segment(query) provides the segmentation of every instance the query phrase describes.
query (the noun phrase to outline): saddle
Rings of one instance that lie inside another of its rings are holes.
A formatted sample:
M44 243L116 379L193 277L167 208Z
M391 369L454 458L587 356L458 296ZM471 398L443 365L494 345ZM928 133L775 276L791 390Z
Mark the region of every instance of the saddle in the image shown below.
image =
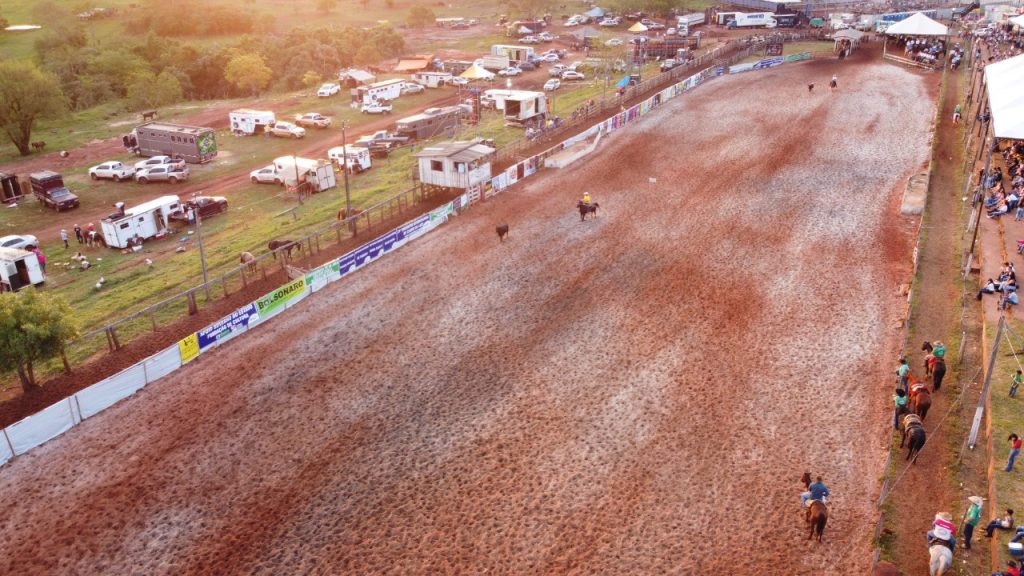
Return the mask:
M927 391L927 385L922 382L915 382L910 388L910 392L909 397L912 398L922 390Z

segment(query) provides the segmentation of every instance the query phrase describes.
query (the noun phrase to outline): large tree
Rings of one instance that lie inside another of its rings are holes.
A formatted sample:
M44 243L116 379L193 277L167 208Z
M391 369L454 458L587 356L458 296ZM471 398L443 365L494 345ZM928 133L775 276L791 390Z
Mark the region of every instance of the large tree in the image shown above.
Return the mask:
M143 72L135 74L128 86L127 93L129 104L134 110L142 110L155 108L180 101L183 97L182 87L176 76L168 69L158 75L154 75L150 72Z
M29 155L32 129L38 119L57 116L65 111L65 101L57 78L51 74L42 72L33 64L23 61L2 61L0 65L0 127L23 156Z
M64 358L64 344L79 334L71 308L61 297L31 288L26 288L17 293L0 293L0 365L16 368L23 389L27 394L38 389L33 368L37 363L59 355ZM65 358L65 370L69 366Z
M407 25L412 28L423 28L429 26L434 25L436 21L436 17L433 11L428 7L420 5L416 5L410 9L407 15L406 20Z
M263 58L258 54L249 53L236 56L230 60L225 68L225 79L230 83L243 90L248 90L252 95L256 95L267 86L274 72L266 65Z

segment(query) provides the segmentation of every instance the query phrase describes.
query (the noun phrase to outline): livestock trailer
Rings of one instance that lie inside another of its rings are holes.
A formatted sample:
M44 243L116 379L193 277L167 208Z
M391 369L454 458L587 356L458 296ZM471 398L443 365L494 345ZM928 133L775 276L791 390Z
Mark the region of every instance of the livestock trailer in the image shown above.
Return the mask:
M452 73L448 72L432 72L425 71L412 74L412 81L429 88L436 88L444 85L451 81L452 77Z
M302 158L293 156L284 156L274 160L272 164L286 186L294 187L298 184L308 184L314 193L327 190L337 185L334 169L330 162L322 160Z
M182 210L179 197L175 195L167 195L126 209L123 202L116 203L117 212L101 220L102 231L105 243L111 247L126 248L130 245L141 245L142 241L162 234L169 229L170 214Z
M444 134L458 126L461 118L467 112L464 108L457 106L449 106L451 107L426 109L423 113L404 118L397 121L395 131L397 135L406 137L416 140L420 140Z
M137 127L128 135L122 138L126 148L138 155L147 157L165 155L179 157L190 163L205 163L217 156L217 150L214 129L206 127L199 127L159 122L151 122Z
M20 249L8 248L0 248L0 292L6 291L13 292L27 286L42 284L45 280L45 275L41 268L37 256L32 252Z
M536 57L534 48L529 46L509 45L496 44L491 46L490 55L495 56L507 56L511 61L522 62L531 60Z
M246 109L240 109L229 112L229 119L232 133L238 135L249 135L262 134L276 123L276 117L274 111L266 111Z
M515 91L515 93L507 96L504 100L504 119L506 125L541 127L548 115L547 100L544 92Z
M370 104L376 102L394 100L401 96L401 90L406 81L402 79L392 79L358 87L352 90L355 95L355 101L364 104Z
M0 202L7 203L11 203L16 202L18 198L22 195L21 187L16 175L0 172Z

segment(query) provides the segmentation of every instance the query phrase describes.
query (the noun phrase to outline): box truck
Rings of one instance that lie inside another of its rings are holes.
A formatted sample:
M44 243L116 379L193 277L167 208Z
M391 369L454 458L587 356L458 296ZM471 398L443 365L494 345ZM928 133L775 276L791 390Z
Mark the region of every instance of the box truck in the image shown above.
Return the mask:
M702 13L689 13L679 16L677 19L677 34L684 36L689 34L692 28L705 22L705 15Z
M544 121L547 117L547 100L544 92L515 91L504 98L504 115L505 125L542 127Z
M205 163L217 156L217 148L213 128L191 126L157 122L151 122L137 127L129 134L121 138L126 148L137 155L147 157L160 155L177 156L190 163Z
M170 218L171 214L182 209L179 197L175 195L169 195L126 209L123 202L114 203L119 211L101 220L101 227L105 243L110 247L123 248L141 245L144 240L163 234L169 227Z
M246 109L240 109L229 112L229 120L232 133L236 135L260 135L276 123L276 117L273 111L265 111Z

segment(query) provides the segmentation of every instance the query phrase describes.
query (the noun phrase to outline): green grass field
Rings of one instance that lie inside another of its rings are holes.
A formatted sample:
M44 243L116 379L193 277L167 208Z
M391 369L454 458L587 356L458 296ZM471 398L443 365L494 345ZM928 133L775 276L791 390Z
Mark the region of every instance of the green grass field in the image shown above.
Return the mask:
M783 44L783 56L804 52L818 52L831 51L833 48L833 43L830 41L818 42L820 41L809 41L805 42L795 42ZM762 54L755 54L740 61L739 64L755 62L760 61L766 57Z

